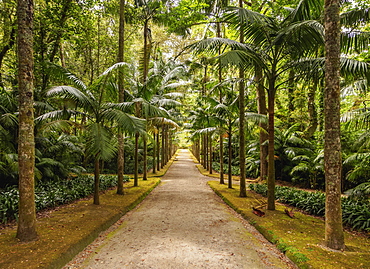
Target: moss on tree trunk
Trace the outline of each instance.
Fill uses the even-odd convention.
[[[19,97],[19,131],[18,152],[19,174],[19,217],[16,237],[23,242],[33,241],[37,239],[36,224],[36,216],[34,190],[35,143],[34,140],[34,110],[33,105],[34,101],[33,96],[33,71],[34,67],[33,56],[33,0],[19,0],[17,9],[18,23],[18,75]]]
[[[341,199],[341,171],[342,167],[341,150],[340,127],[340,41],[339,0],[325,0],[325,56],[326,60],[325,65],[325,101],[324,105],[325,113],[325,134],[324,157],[326,188],[325,228],[325,240],[327,247],[338,250],[344,249],[344,236],[342,224]]]

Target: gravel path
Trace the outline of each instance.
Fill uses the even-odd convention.
[[[146,268],[167,269],[174,268],[178,269],[187,268],[249,268],[296,268],[275,247],[268,242],[252,227],[227,206],[223,202],[206,184],[209,179],[199,173],[187,150],[181,150],[178,155],[176,160],[162,179],[163,183],[154,190],[138,207],[124,216],[122,218],[110,233],[103,236],[81,253],[75,259],[64,268]]]

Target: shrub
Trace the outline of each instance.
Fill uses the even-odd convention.
[[[86,197],[94,192],[94,177],[91,175],[82,175],[69,180],[59,181],[40,182],[35,189],[35,195],[36,211],[39,211],[43,209],[50,208],[63,204],[69,203],[78,199]],[[19,191],[15,185],[0,192],[0,222],[5,223],[10,220],[17,218],[18,212]],[[100,190],[106,190],[117,185],[117,175],[100,175]],[[125,176],[124,180],[129,182],[129,178]]]
[[[311,192],[283,186],[276,186],[275,191],[276,199],[285,204],[288,204],[303,210],[310,214],[318,216],[325,216],[325,194],[321,192]],[[370,231],[370,202],[363,200],[356,200],[344,197],[342,200],[342,211],[343,223],[357,230],[361,230]],[[267,184],[250,184],[250,189],[264,196],[267,196]]]

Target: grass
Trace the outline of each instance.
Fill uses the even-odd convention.
[[[58,208],[50,212],[49,216],[38,219],[37,224],[37,228],[39,239],[33,242],[25,244],[20,243],[16,238],[16,227],[0,229],[0,246],[1,250],[0,259],[0,268],[60,268],[98,236],[100,232],[105,230],[120,218],[120,217],[133,208],[160,182],[160,178],[151,178],[146,181],[140,181],[140,187],[133,187],[133,182],[125,183],[125,195],[121,196],[116,194],[116,190],[109,190],[100,196],[100,201],[101,205],[93,205],[91,199],[83,200],[64,206]]]
[[[370,268],[370,241],[368,237],[349,232],[345,232],[346,250],[342,252],[338,251],[332,251],[323,247],[324,233],[324,222],[322,219],[307,215],[297,211],[294,212],[294,218],[290,218],[283,210],[287,207],[277,203],[275,211],[262,210],[267,214],[263,217],[259,217],[252,213],[252,207],[257,207],[266,203],[265,198],[249,190],[246,198],[239,197],[239,186],[235,185],[233,189],[227,188],[227,185],[221,185],[216,181],[209,181],[208,184],[222,199],[247,220],[269,240],[275,244],[282,251],[295,263],[301,268],[323,268],[330,269],[349,268],[353,269],[358,268]]]
[[[20,243],[16,238],[16,227],[8,227],[0,230],[0,268],[5,269],[9,269],[60,268],[81,251],[104,231],[121,218],[124,214],[132,209],[146,197],[160,182],[160,177],[164,175],[175,159],[175,155],[164,168],[154,174],[149,172],[147,181],[140,180],[138,188],[133,186],[133,180],[124,184],[124,190],[125,194],[122,196],[116,194],[116,189],[107,191],[100,195],[100,205],[93,205],[92,199],[85,199],[63,206],[57,208],[43,214],[45,216],[37,219],[37,224],[38,240],[30,243]]]

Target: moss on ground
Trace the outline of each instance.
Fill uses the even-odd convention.
[[[153,188],[159,184],[161,178],[150,178],[146,181],[140,181],[139,187],[133,187],[133,182],[125,183],[125,195],[121,196],[116,194],[116,190],[109,190],[100,196],[100,201],[101,205],[93,205],[91,199],[87,200],[83,200],[64,206],[58,208],[50,212],[47,217],[40,218],[37,222],[37,227],[39,238],[37,241],[25,244],[20,243],[16,238],[16,227],[0,230],[0,268],[60,268],[97,237],[101,231],[105,230],[109,227],[128,211],[137,205]]]
[[[117,195],[115,189],[106,192],[100,196],[100,205],[93,205],[92,199],[86,199],[53,209],[48,213],[46,217],[38,218],[37,223],[37,228],[39,239],[36,241],[24,244],[20,243],[16,238],[16,227],[10,227],[0,230],[0,269],[20,269],[49,268],[53,269],[62,267],[89,244],[98,237],[101,232],[106,230],[126,213],[132,209],[139,203],[160,183],[160,179],[166,172],[176,158],[177,153],[161,170],[154,173],[148,173],[148,180],[145,181],[141,180],[138,187],[133,187],[133,181],[124,184],[124,195]]]
[[[261,232],[268,240],[276,244],[278,248],[284,252],[287,256],[301,268],[324,268],[328,269],[349,268],[370,268],[370,240],[368,237],[347,232],[345,234],[346,250],[342,252],[338,251],[331,251],[323,247],[324,233],[324,220],[295,211],[294,218],[290,218],[283,210],[287,207],[278,203],[275,211],[262,210],[267,214],[263,217],[259,217],[252,212],[252,207],[257,207],[267,203],[264,197],[249,190],[246,198],[239,197],[239,185],[230,190],[226,185],[221,185],[216,181],[209,181],[208,184],[222,199],[239,213]]]

